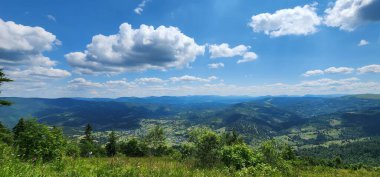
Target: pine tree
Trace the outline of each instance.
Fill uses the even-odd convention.
[[[92,128],[90,124],[87,124],[85,128],[85,136],[80,142],[80,152],[81,156],[85,157],[89,157],[95,154],[97,150],[97,149],[94,142],[92,135]]]
[[[0,86],[1,86],[3,82],[9,82],[14,81],[6,77],[1,68],[0,71]],[[11,102],[3,100],[0,100],[0,106],[8,106],[12,104]]]
[[[18,141],[17,140],[21,132],[22,134],[23,130],[24,132],[26,128],[25,125],[25,121],[22,117],[13,129],[14,139],[14,140]]]
[[[23,159],[28,161],[32,160],[33,161],[40,160],[44,161],[59,160],[61,159],[64,153],[66,141],[61,130],[57,128],[52,129],[47,126],[39,123],[34,119],[30,120],[24,121],[24,128],[19,134],[17,139],[14,143],[15,148],[19,156]]]
[[[106,147],[107,155],[111,157],[116,155],[117,149],[116,150],[116,145],[117,137],[116,139],[115,133],[113,130],[109,136],[108,143],[107,142]]]
[[[85,138],[84,139],[89,141],[93,141],[92,132],[92,128],[90,124],[87,124],[85,130]]]

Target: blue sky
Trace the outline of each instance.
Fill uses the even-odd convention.
[[[379,0],[352,0],[310,1],[292,0],[276,1],[228,0],[224,1],[210,0],[180,1],[168,0],[88,1],[25,1],[17,0],[7,1],[1,0],[0,12],[0,66],[15,82],[3,85],[1,96],[45,97],[105,97],[179,95],[284,95],[380,93],[380,13],[373,9],[379,8]]]

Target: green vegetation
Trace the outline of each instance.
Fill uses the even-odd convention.
[[[107,143],[101,144],[93,139],[92,128],[90,124],[86,125],[83,138],[77,142],[64,138],[61,130],[56,127],[49,127],[34,120],[26,120],[20,119],[19,123],[13,128],[14,132],[6,131],[6,137],[1,134],[0,151],[0,176],[298,176],[302,175],[311,176],[356,176],[360,175],[369,176],[380,176],[380,169],[363,165],[348,165],[343,162],[340,157],[336,157],[329,161],[319,159],[308,156],[297,156],[292,148],[287,145],[274,140],[266,141],[257,146],[252,147],[243,142],[240,135],[235,132],[218,133],[209,128],[203,127],[190,130],[188,134],[188,140],[179,146],[171,146],[166,140],[165,131],[161,126],[156,126],[140,138],[133,137],[123,143],[119,141],[114,131],[110,133]],[[10,134],[14,138],[11,142],[6,139]]]

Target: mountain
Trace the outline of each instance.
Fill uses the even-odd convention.
[[[160,124],[167,128],[169,136],[176,142],[180,141],[188,129],[195,126],[208,126],[220,131],[229,130],[235,130],[241,133],[248,142],[253,142],[269,138],[275,138],[301,147],[305,147],[332,142],[372,136],[380,136],[377,128],[380,124],[380,100],[377,95],[370,95],[328,96],[280,97],[267,96],[263,97],[229,97],[213,96],[151,97],[142,98],[132,97],[126,97],[113,99],[105,98],[62,98],[54,99],[32,98],[0,98],[13,102],[11,107],[0,107],[0,121],[11,127],[15,125],[19,118],[37,118],[38,121],[53,125],[63,126],[67,130],[74,130],[70,134],[76,134],[85,124],[90,123],[97,132],[112,130],[122,131],[134,134],[144,131],[155,124]]]

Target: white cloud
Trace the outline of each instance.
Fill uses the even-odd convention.
[[[366,40],[363,40],[363,39],[359,41],[358,46],[364,46],[369,44],[370,43]]]
[[[29,55],[37,53],[40,54],[41,52],[51,50],[54,45],[54,42],[56,42],[56,36],[40,27],[34,27],[26,26],[9,21],[6,22],[0,19],[0,54],[3,55],[7,54],[8,57],[0,56],[3,60],[8,58],[10,60],[23,59],[25,55]]]
[[[351,73],[355,70],[353,68],[345,67],[331,67],[324,70],[324,72],[328,74],[332,74],[341,73],[346,74]]]
[[[215,80],[218,78],[215,76],[211,76],[207,78],[203,78],[187,75],[183,75],[185,76],[177,77],[173,77],[169,78],[170,81],[175,82],[209,82],[213,80]]]
[[[308,77],[316,75],[320,75],[324,74],[324,71],[322,70],[310,70],[306,72],[303,74],[303,76]]]
[[[56,18],[52,15],[48,14],[50,15],[47,15],[47,18],[52,21],[56,22]]]
[[[361,80],[355,77],[351,77],[353,78],[339,79],[341,80],[335,80],[327,78],[320,79],[311,81],[305,81],[300,83],[299,85],[305,87],[310,87],[323,86],[340,85],[344,85],[349,84],[353,82],[355,82]]]
[[[363,73],[380,73],[380,65],[374,64],[373,65],[369,65],[358,68],[357,71],[362,74]]]
[[[256,60],[258,57],[256,53],[252,52],[247,52],[243,55],[243,59],[237,61],[238,64],[242,63],[249,62]]]
[[[144,78],[139,78],[135,80],[136,83],[143,84],[154,84],[167,82],[165,81],[160,78],[152,77],[146,77]]]
[[[272,14],[268,13],[264,13],[252,16],[251,21],[249,25],[254,32],[263,32],[268,35],[272,37],[277,37],[287,35],[309,35],[315,33],[317,30],[317,26],[321,25],[321,18],[317,15],[316,11],[316,7],[317,3],[313,3],[315,4],[301,6],[297,6],[292,9],[283,9],[279,10]]]
[[[224,67],[224,63],[210,63],[212,64],[208,64],[208,66],[210,69],[214,69],[223,68]]]
[[[380,82],[367,81],[363,81],[355,77],[340,79],[333,79],[327,78],[303,81],[294,84],[278,83],[238,86],[240,85],[229,84],[222,82],[183,82],[151,85],[145,84],[136,84],[135,81],[129,83],[126,79],[118,80],[114,80],[103,82],[95,82],[89,81],[83,78],[77,78],[70,82],[67,86],[63,87],[49,88],[46,83],[36,82],[30,82],[29,87],[21,87],[18,85],[12,85],[4,84],[3,90],[4,95],[11,96],[42,97],[107,97],[142,96],[162,96],[207,95],[247,95],[251,96],[274,95],[293,95],[316,94],[349,94],[372,93],[380,93]],[[54,88],[54,92],[50,91]]]
[[[208,46],[209,53],[211,54],[211,58],[218,58],[227,57],[242,56],[245,52],[246,54],[247,50],[251,47],[243,45],[239,45],[230,49],[229,44],[225,43],[223,43],[219,45],[214,44]]]
[[[324,24],[331,27],[339,27],[341,30],[352,31],[360,25],[367,22],[366,18],[361,15],[362,13],[363,8],[364,8],[371,4],[375,0],[337,0],[333,5],[325,10]]]
[[[40,27],[34,27],[26,26],[9,21],[6,22],[0,19],[0,64],[6,73],[17,82],[28,80],[35,80],[59,78],[67,77],[71,75],[68,71],[60,69],[53,68],[57,63],[49,58],[44,56],[43,53],[50,50],[55,46],[60,44],[60,41],[51,33]]]
[[[71,76],[71,73],[65,70],[52,68],[44,67],[34,67],[30,68],[22,70],[19,69],[7,71],[7,73],[9,76],[9,77],[14,79],[15,80],[22,80],[34,78],[44,79],[57,78],[62,78]]]
[[[223,43],[219,45],[214,44],[208,46],[209,53],[211,54],[211,58],[233,57],[238,56],[242,56],[243,58],[237,61],[238,64],[252,61],[256,60],[258,56],[257,55],[257,54],[253,52],[249,52],[250,46],[240,45],[236,46],[232,48],[229,47],[229,44],[225,43]],[[209,68],[213,68],[224,67],[224,65],[222,62],[223,66],[219,64],[220,65],[215,64],[211,64],[210,63]]]
[[[156,29],[152,26],[142,25],[137,29],[133,29],[131,25],[127,23],[123,23],[120,27],[119,33],[113,35],[105,36],[100,34],[93,37],[92,42],[87,45],[87,49],[83,52],[74,52],[65,55],[69,64],[74,67],[77,72],[86,74],[107,73],[119,73],[127,71],[142,71],[150,69],[155,69],[166,70],[172,68],[183,68],[195,60],[197,56],[204,54],[205,48],[195,43],[194,39],[184,35],[177,27],[170,27],[160,26]]]
[[[330,67],[324,70],[316,69],[318,70],[310,70],[304,73],[303,75],[304,77],[308,77],[317,75],[330,74],[348,74],[353,72],[354,70],[354,68],[346,67]]]
[[[142,1],[134,10],[135,13],[139,15],[141,15],[141,13],[142,13],[144,9],[143,9],[148,1],[149,0],[142,0]]]
[[[87,80],[83,78],[76,78],[74,79],[69,81],[68,84],[69,84],[68,87],[73,88],[81,88],[98,87],[102,87],[103,85],[102,83],[92,82]]]

